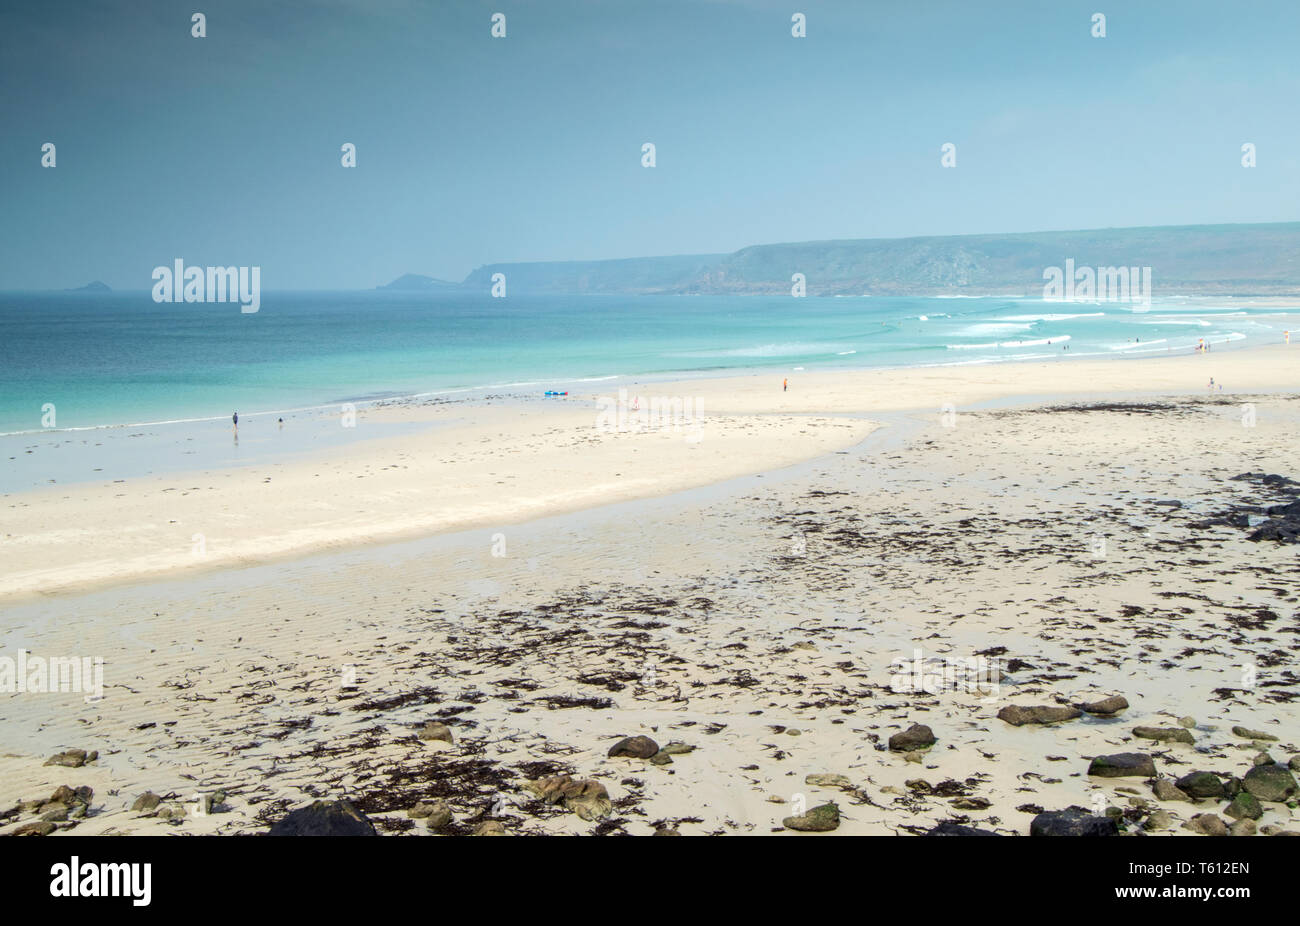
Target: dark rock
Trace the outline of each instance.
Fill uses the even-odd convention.
[[[53,822],[41,820],[25,824],[17,828],[12,834],[15,836],[46,836],[54,832],[57,828]]]
[[[325,801],[318,800],[306,807],[293,811],[272,826],[268,835],[273,836],[376,836],[377,832],[373,824],[347,800]]]
[[[1210,836],[1228,836],[1228,828],[1225,822],[1215,814],[1197,814],[1184,824],[1184,828],[1199,833]]]
[[[823,832],[835,830],[839,825],[840,814],[836,803],[830,802],[810,809],[803,815],[787,817],[783,819],[782,824],[785,828],[805,832]]]
[[[1116,695],[1101,700],[1075,705],[1088,713],[1101,716],[1111,716],[1128,708],[1129,704],[1123,696]]]
[[[1223,811],[1225,815],[1237,819],[1246,819],[1257,820],[1263,815],[1263,810],[1257,798],[1248,791],[1242,791],[1236,795]]]
[[[1189,744],[1194,744],[1195,740],[1190,731],[1184,727],[1165,727],[1139,726],[1132,729],[1134,736],[1141,738],[1167,743],[1171,742]]]
[[[1274,764],[1255,766],[1242,779],[1242,787],[1261,801],[1276,802],[1285,802],[1293,798],[1300,789],[1294,777],[1286,767]]]
[[[927,832],[925,836],[999,836],[1000,834],[989,830],[948,822],[944,822],[937,825]]]
[[[1279,737],[1264,732],[1258,731],[1242,726],[1233,726],[1232,733],[1237,736],[1242,738],[1259,741],[1267,741],[1276,742]]]
[[[1152,786],[1153,792],[1157,799],[1164,801],[1191,801],[1189,795],[1168,779],[1162,778],[1155,781]]]
[[[71,749],[55,755],[46,760],[44,766],[59,766],[75,768],[83,766],[88,761],[93,761],[85,750],[79,749]]]
[[[911,751],[930,747],[937,741],[930,727],[922,724],[914,724],[905,731],[892,735],[888,742],[889,749],[895,751]]]
[[[1136,753],[1121,753],[1094,757],[1089,765],[1088,774],[1100,777],[1155,777],[1156,771],[1152,757],[1146,754]]]
[[[1014,726],[1030,724],[1048,724],[1070,720],[1081,716],[1081,712],[1078,708],[1044,705],[1030,706],[1008,705],[997,713],[998,718]]]
[[[1030,825],[1030,836],[1118,836],[1118,826],[1116,820],[1109,816],[1096,815],[1081,808],[1072,807],[1062,811],[1049,811],[1036,815]]]
[[[647,759],[657,755],[660,751],[658,744],[648,736],[640,735],[625,738],[616,743],[608,752],[609,757],[626,757]]]
[[[425,722],[416,735],[423,741],[440,741],[448,743],[454,743],[453,735],[450,729],[446,724],[435,721]]]
[[[1176,780],[1176,786],[1194,800],[1199,799],[1220,799],[1226,794],[1223,783],[1218,776],[1206,771],[1194,771]]]

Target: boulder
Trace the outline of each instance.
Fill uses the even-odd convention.
[[[1119,777],[1154,777],[1156,772],[1152,756],[1140,753],[1123,753],[1093,757],[1088,770],[1089,775],[1112,778]]]
[[[1190,730],[1182,726],[1172,727],[1137,726],[1133,728],[1133,736],[1165,743],[1181,743],[1190,745],[1194,744],[1195,740]]]
[[[1274,742],[1278,741],[1278,737],[1273,735],[1241,726],[1232,726],[1232,733],[1239,737],[1256,741],[1267,741]]]
[[[1263,810],[1257,798],[1249,792],[1243,790],[1236,795],[1223,811],[1225,815],[1239,820],[1244,819],[1257,820],[1263,815]]]
[[[999,836],[1000,834],[989,830],[948,822],[938,824],[924,835],[929,836]]]
[[[89,754],[83,749],[70,749],[51,757],[45,761],[44,766],[59,766],[75,768],[80,767],[97,758],[97,753]]]
[[[1081,808],[1073,807],[1064,810],[1043,812],[1035,816],[1031,822],[1030,829],[1030,836],[1118,836],[1118,826],[1116,820],[1109,816],[1097,815]]]
[[[1170,780],[1166,778],[1160,778],[1153,783],[1152,790],[1157,799],[1164,801],[1183,801],[1190,802],[1191,799],[1188,794],[1178,787]]]
[[[147,812],[154,811],[158,806],[162,797],[151,791],[147,791],[137,797],[131,808],[132,812]]]
[[[1046,705],[1027,706],[1009,705],[1004,707],[998,712],[997,717],[1005,722],[1015,726],[1030,724],[1050,724],[1074,719],[1082,715],[1078,708]]]
[[[525,788],[549,804],[554,804],[562,801],[566,807],[580,818],[587,821],[603,819],[611,813],[612,805],[605,786],[592,779],[576,779],[569,775],[558,775],[526,783]]]
[[[658,754],[660,750],[658,744],[648,736],[638,735],[636,736],[623,738],[610,748],[607,754],[611,757],[624,757],[648,759]]]
[[[1300,789],[1294,777],[1286,767],[1274,764],[1255,766],[1242,777],[1242,787],[1261,801],[1276,802],[1285,802],[1292,799]]]
[[[1194,771],[1176,780],[1176,786],[1194,800],[1203,799],[1220,799],[1226,795],[1223,783],[1219,777],[1210,772],[1204,771]]]
[[[328,801],[317,800],[307,807],[296,809],[271,826],[268,836],[378,836],[375,827],[362,812],[358,810],[348,800]]]
[[[887,743],[890,750],[908,752],[928,748],[936,742],[936,738],[929,726],[921,724],[914,724],[905,731],[892,735]]]
[[[423,741],[442,741],[450,744],[454,742],[454,738],[450,729],[446,724],[436,721],[425,722],[416,735]]]
[[[835,830],[839,825],[839,810],[835,803],[831,802],[810,809],[803,815],[787,817],[783,819],[782,823],[785,828],[803,832],[823,832]]]
[[[1223,820],[1214,814],[1205,813],[1196,815],[1184,824],[1184,828],[1200,834],[1211,836],[1228,836],[1228,828]]]
[[[1098,701],[1076,704],[1078,708],[1088,713],[1100,716],[1110,716],[1118,713],[1128,708],[1129,704],[1123,696],[1115,695]]]

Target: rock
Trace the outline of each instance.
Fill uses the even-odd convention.
[[[200,815],[206,815],[217,813],[221,808],[226,796],[223,790],[211,793],[199,795]]]
[[[1224,810],[1224,814],[1235,819],[1244,819],[1257,820],[1263,815],[1263,810],[1257,798],[1249,792],[1243,790],[1234,797]]]
[[[1035,816],[1031,822],[1030,829],[1030,836],[1118,836],[1118,826],[1116,820],[1109,816],[1097,815],[1076,806],[1062,811],[1046,811]]]
[[[59,822],[67,821],[69,814],[69,808],[65,805],[60,804],[58,805],[51,805],[41,816],[42,821]]]
[[[664,825],[657,828],[652,835],[655,836],[681,836],[681,834],[676,828]]]
[[[1294,777],[1286,767],[1274,764],[1266,766],[1257,766],[1248,771],[1242,779],[1243,788],[1261,801],[1278,802],[1285,802],[1293,798],[1300,789]]]
[[[61,766],[75,768],[83,766],[88,761],[92,761],[85,750],[79,749],[71,749],[53,756],[45,761],[44,766]]]
[[[950,801],[950,805],[956,809],[963,810],[982,810],[987,809],[990,805],[990,801],[981,797],[958,797]]]
[[[178,822],[188,814],[186,808],[183,803],[175,802],[161,805],[156,814],[158,818],[165,820],[175,820]]]
[[[1161,809],[1156,809],[1143,821],[1142,828],[1147,832],[1166,830],[1170,828],[1173,824],[1173,816],[1167,810]]]
[[[432,830],[442,829],[450,824],[454,818],[451,808],[444,801],[438,801],[428,806],[431,808],[426,818],[426,826]]]
[[[1198,725],[1194,717],[1189,716],[1185,716],[1178,719],[1178,723],[1182,726],[1188,728],[1194,728]]]
[[[1089,765],[1088,774],[1100,777],[1154,777],[1156,772],[1152,756],[1140,753],[1121,753],[1094,757]]]
[[[54,832],[57,828],[54,823],[42,820],[25,824],[17,828],[12,834],[15,836],[46,836]]]
[[[1224,821],[1215,814],[1206,813],[1196,815],[1184,824],[1183,828],[1209,836],[1228,836],[1228,828]]]
[[[146,812],[155,810],[161,801],[161,797],[152,791],[147,791],[137,797],[131,808],[132,812]]]
[[[1157,799],[1164,801],[1191,801],[1190,796],[1167,778],[1156,779],[1152,786],[1152,790]]]
[[[317,800],[310,805],[293,811],[271,826],[268,836],[378,836],[375,828],[365,815],[346,800],[328,801]]]
[[[1274,764],[1274,761],[1267,752],[1260,752],[1255,755],[1252,760],[1252,764],[1255,766]]]
[[[1175,743],[1194,744],[1195,740],[1190,731],[1183,727],[1164,727],[1138,726],[1133,728],[1133,735],[1137,737],[1167,743]]]
[[[660,750],[658,744],[648,736],[639,735],[622,739],[607,751],[610,757],[626,757],[647,759],[658,754]]]
[[[425,819],[429,817],[433,811],[435,804],[421,801],[407,810],[407,816],[412,819]]]
[[[450,744],[454,742],[454,738],[450,729],[446,724],[435,721],[425,722],[418,732],[417,737],[423,741],[442,741]]]
[[[1050,724],[1070,720],[1081,716],[1081,712],[1078,708],[1043,705],[1031,706],[1009,705],[998,711],[997,717],[1005,722],[1015,726],[1030,724]]]
[[[566,807],[580,818],[587,821],[603,819],[611,813],[612,805],[605,786],[592,779],[576,779],[569,775],[558,775],[527,783],[524,787],[549,804],[554,804],[563,801]]]
[[[1098,701],[1076,704],[1078,708],[1088,713],[1101,716],[1110,716],[1118,713],[1128,708],[1129,704],[1123,696],[1116,695]]]
[[[1260,833],[1267,836],[1300,836],[1300,832],[1296,831],[1287,830],[1280,826],[1273,824],[1269,824],[1259,828]]]
[[[1176,782],[1177,786],[1193,800],[1202,799],[1221,799],[1225,794],[1224,785],[1218,777],[1212,773],[1204,771],[1194,771],[1180,778]]]
[[[670,754],[664,753],[661,749],[661,751],[650,757],[648,761],[652,764],[658,766],[673,764],[673,760]]]
[[[1300,772],[1300,753],[1290,758],[1288,765],[1291,770],[1295,772]]]
[[[917,750],[926,749],[935,743],[936,739],[930,727],[922,724],[914,724],[905,731],[892,735],[888,742],[889,749],[895,751],[911,752]]]
[[[1242,738],[1259,741],[1267,741],[1274,742],[1278,741],[1278,737],[1270,734],[1250,729],[1243,726],[1232,726],[1232,734]]]
[[[929,836],[999,836],[1000,834],[989,830],[948,822],[938,824],[924,835]]]
[[[828,774],[808,774],[805,779],[805,784],[821,787],[834,788],[842,790],[851,790],[853,785],[850,779],[843,775],[827,773]]]
[[[1256,835],[1256,825],[1254,820],[1249,819],[1238,819],[1231,826],[1229,832],[1230,836],[1251,836]]]
[[[783,818],[782,824],[785,828],[803,832],[823,832],[835,830],[839,825],[839,811],[837,805],[832,802],[812,808],[802,815]]]
[[[485,821],[476,825],[473,831],[473,836],[506,836],[507,832],[503,824],[497,821]]]
[[[659,749],[659,753],[667,755],[682,755],[692,753],[697,747],[679,742],[675,741],[664,745]]]

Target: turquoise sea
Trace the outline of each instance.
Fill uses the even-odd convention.
[[[0,293],[0,434],[42,431],[42,408],[52,403],[58,429],[228,418],[237,409],[242,418],[312,407],[417,394],[540,393],[548,389],[595,391],[601,382],[761,370],[780,378],[801,370],[979,363],[1052,357],[1141,355],[1193,350],[1202,337],[1219,348],[1282,340],[1274,308],[1215,307],[1203,302],[1155,300],[1150,308],[1111,304],[1056,303],[1002,298],[947,298],[700,296],[510,296],[369,292],[263,293],[260,312],[244,315],[237,304],[154,304],[148,293]]]

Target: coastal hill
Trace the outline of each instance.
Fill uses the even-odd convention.
[[[68,292],[84,292],[107,293],[112,292],[111,288],[106,284],[97,280],[80,287],[71,287],[65,290]]]
[[[433,291],[459,288],[460,284],[418,274],[407,273],[389,283],[375,287],[380,290],[421,291]]]
[[[805,275],[808,295],[1042,295],[1046,267],[1064,267],[1068,258],[1078,267],[1152,267],[1153,288],[1158,294],[1259,295],[1300,295],[1300,222],[1287,223],[1154,227],[914,238],[837,240],[750,246],[730,254],[639,258],[593,261],[487,264],[469,273],[461,287],[488,291],[494,273],[505,273],[510,294],[545,293],[669,294],[724,293],[789,294],[792,273]]]

